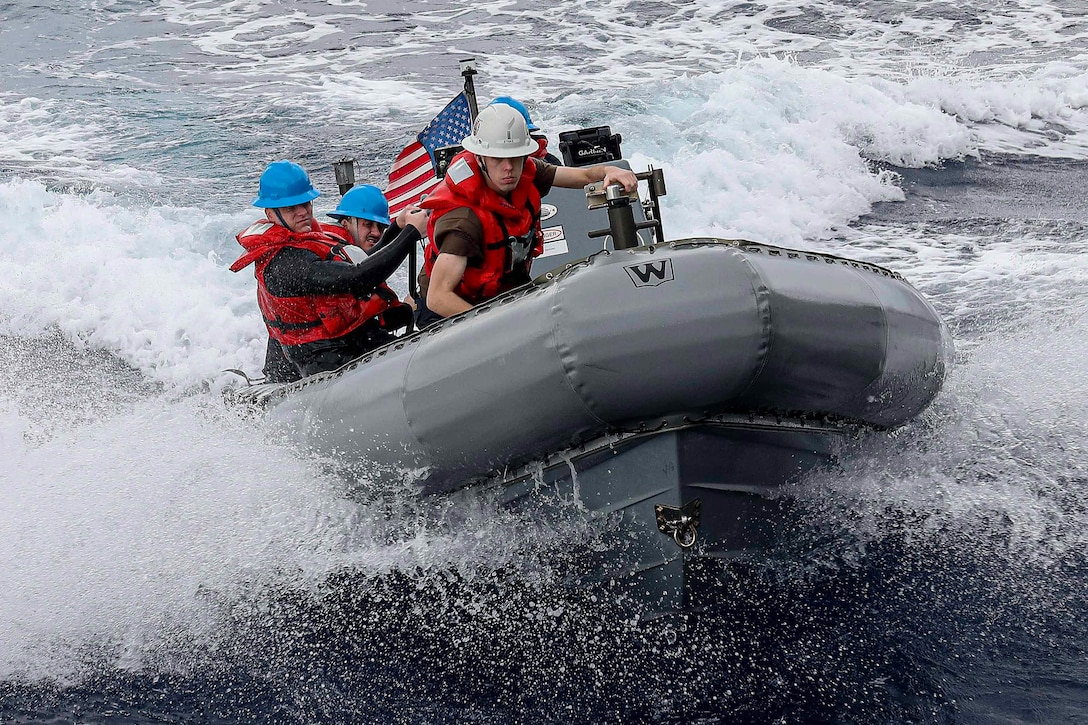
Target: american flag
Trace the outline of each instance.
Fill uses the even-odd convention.
[[[432,155],[436,149],[459,144],[471,131],[471,121],[469,105],[466,95],[462,92],[452,100],[400,154],[392,166],[385,195],[390,205],[389,215],[394,215],[410,204],[419,202],[421,196],[430,192],[437,184]]]

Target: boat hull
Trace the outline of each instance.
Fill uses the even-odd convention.
[[[714,603],[700,587],[709,572],[719,571],[730,562],[775,548],[791,505],[783,489],[817,468],[832,463],[844,442],[858,434],[857,425],[727,414],[701,423],[690,423],[627,435],[613,434],[559,454],[494,482],[500,504],[542,521],[561,514],[570,507],[556,506],[556,501],[572,501],[583,515],[607,518],[608,529],[618,533],[611,545],[584,569],[592,573],[579,584],[608,587],[636,603],[643,618]],[[683,510],[694,507],[699,511],[686,536],[662,526],[661,509]]]
[[[889,427],[904,423],[925,408],[940,389],[950,348],[947,332],[930,305],[899,276],[877,267],[833,257],[727,240],[694,239],[615,252],[603,252],[540,277],[535,283],[389,345],[339,369],[254,397],[311,447],[347,469],[401,471],[419,482],[425,493],[449,491],[614,430],[738,411],[796,413]]]

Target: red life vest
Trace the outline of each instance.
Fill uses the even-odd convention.
[[[527,158],[518,184],[506,199],[487,185],[476,156],[463,151],[453,159],[442,182],[420,206],[432,210],[428,225],[428,239],[424,253],[424,272],[429,278],[440,251],[435,242],[435,224],[443,215],[456,208],[471,208],[483,226],[483,261],[477,266],[468,266],[454,293],[474,305],[515,287],[510,278],[524,278],[532,258],[543,253],[543,239],[539,224],[541,196],[534,182],[536,164]],[[517,259],[517,246],[523,247],[522,259]]]
[[[537,138],[533,136],[533,140],[537,141],[538,147],[537,151],[533,152],[530,156],[544,161],[548,155],[548,139],[544,137]]]
[[[262,219],[235,237],[240,245],[248,251],[229,267],[236,273],[255,261],[255,276],[258,282],[258,304],[271,337],[284,345],[294,346],[316,341],[334,339],[350,333],[374,318],[382,325],[382,313],[401,304],[391,289],[382,283],[369,297],[361,299],[347,293],[290,297],[276,297],[267,292],[264,279],[265,268],[277,252],[286,247],[295,247],[313,252],[324,260],[351,261],[343,251],[343,247],[352,243],[343,227],[315,222],[317,231],[297,233]]]

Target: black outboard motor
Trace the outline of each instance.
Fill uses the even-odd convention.
[[[620,146],[622,138],[620,134],[612,134],[609,126],[601,126],[559,133],[560,148],[565,165],[577,167],[598,164],[621,159],[622,155]]]

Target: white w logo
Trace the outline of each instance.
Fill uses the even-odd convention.
[[[658,261],[626,266],[625,270],[636,287],[651,286],[656,286],[675,279],[671,259],[666,258]]]

